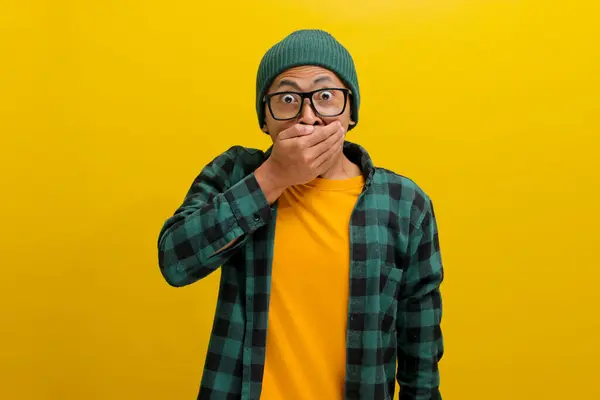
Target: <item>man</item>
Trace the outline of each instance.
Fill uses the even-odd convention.
[[[431,200],[413,181],[384,169],[375,167],[364,148],[345,140],[345,133],[358,124],[360,93],[354,63],[348,51],[331,35],[319,30],[299,30],[288,35],[264,55],[257,74],[256,104],[260,129],[269,134],[274,144],[267,152],[235,146],[214,159],[196,178],[180,208],[166,221],[159,238],[159,264],[166,282],[177,287],[191,284],[221,267],[221,280],[215,318],[198,399],[369,399],[393,399],[396,378],[400,385],[400,399],[440,399],[438,363],[443,353],[440,286],[443,276],[436,222]]]

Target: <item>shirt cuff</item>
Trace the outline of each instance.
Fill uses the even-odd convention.
[[[234,215],[241,229],[247,234],[252,233],[262,226],[266,224],[272,217],[273,212],[268,202],[264,193],[255,177],[254,172],[237,183],[224,193],[225,198],[229,204]]]

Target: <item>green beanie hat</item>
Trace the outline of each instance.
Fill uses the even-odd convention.
[[[265,111],[264,96],[275,78],[284,71],[297,66],[310,65],[320,66],[333,72],[345,83],[352,92],[352,96],[350,100],[351,108],[351,119],[358,124],[358,113],[360,101],[359,88],[357,75],[353,60],[349,52],[330,34],[322,30],[306,29],[293,32],[269,49],[262,59],[258,68],[256,87],[256,107],[260,128],[264,126]],[[348,129],[352,129],[355,125],[350,125]]]

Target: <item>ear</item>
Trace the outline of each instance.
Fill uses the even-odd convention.
[[[357,123],[355,121],[351,120],[349,122],[350,125],[354,125]]]
[[[264,124],[261,130],[265,133],[269,134],[268,133],[268,130],[266,124]]]

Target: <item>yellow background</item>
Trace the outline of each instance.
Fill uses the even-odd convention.
[[[484,1],[345,1],[217,1],[2,1],[0,7],[0,160],[1,166],[0,399],[193,399],[196,395],[214,311],[218,274],[184,289],[172,289],[162,280],[157,265],[156,238],[164,220],[177,208],[193,178],[209,160],[233,144],[265,148],[271,143],[258,129],[254,108],[255,72],[261,56],[269,46],[296,28],[326,28],[349,48],[357,64],[363,100],[360,125],[348,137],[368,148],[376,163],[413,178],[431,195],[436,205],[447,277],[444,289],[446,355],[441,365],[444,400],[600,399],[599,232],[600,7],[596,1]]]

